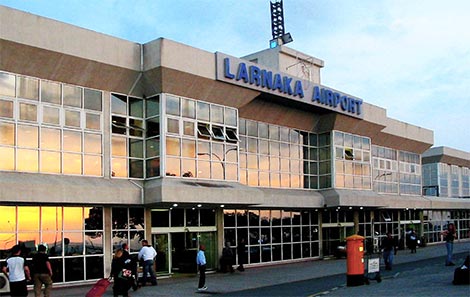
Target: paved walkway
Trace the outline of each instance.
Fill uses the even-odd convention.
[[[227,273],[226,274],[216,273],[207,275],[206,284],[209,289],[202,293],[196,292],[198,278],[196,275],[182,278],[166,278],[158,280],[158,286],[154,287],[144,287],[135,292],[130,289],[130,296],[208,296],[214,294],[220,294],[261,287],[334,275],[346,273],[346,259],[332,259],[330,260],[320,260],[303,262],[288,264],[248,268],[243,273],[237,272],[233,274]],[[442,257],[442,262],[444,266],[446,251],[445,245],[441,244],[437,244],[418,249],[416,254],[412,254],[407,250],[399,251],[395,258],[394,263],[398,264],[438,257]],[[91,288],[91,285],[83,285],[78,287],[58,288],[53,288],[53,295],[58,296],[85,296],[86,292]],[[454,243],[454,254],[466,252],[470,254],[470,241]],[[104,296],[112,296],[112,285],[111,285]],[[381,270],[384,276],[386,271]],[[29,297],[34,295],[31,291]]]

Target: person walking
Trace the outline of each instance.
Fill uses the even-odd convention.
[[[245,251],[246,247],[244,238],[241,238],[237,247],[237,251],[238,261],[239,266],[237,268],[238,271],[242,272],[245,270],[243,265],[246,263],[246,256]]]
[[[411,251],[411,253],[416,253],[417,243],[417,236],[416,232],[412,229],[408,237],[409,243],[408,241],[408,246]]]
[[[155,249],[150,245],[149,245],[148,241],[144,239],[141,243],[142,247],[138,255],[138,260],[142,260],[143,262],[143,273],[142,286],[145,286],[147,284],[148,274],[150,275],[150,281],[153,286],[157,286],[157,281],[153,266],[154,264],[154,258],[156,257],[157,253]]]
[[[449,223],[447,229],[441,233],[443,234],[446,245],[447,254],[445,264],[447,266],[453,266],[455,265],[452,260],[453,256],[453,243],[456,235],[456,231],[455,226],[453,223]]]
[[[51,292],[53,283],[52,278],[53,273],[51,264],[48,256],[46,253],[46,246],[42,245],[38,245],[38,253],[33,255],[32,259],[34,290],[35,297],[41,296],[42,286],[44,283],[44,296],[49,297]]]
[[[233,274],[234,270],[232,265],[234,264],[233,258],[234,260],[234,255],[231,248],[230,247],[230,243],[228,242],[226,242],[224,249],[223,247],[222,256],[220,260],[221,269],[221,273],[222,271],[224,273],[228,271]]]
[[[115,252],[111,265],[111,270],[110,277],[114,278],[113,292],[113,296],[117,297],[117,296],[121,295],[127,297],[129,288],[130,288],[129,277],[131,277],[131,272],[129,268],[125,262],[123,255],[123,250],[118,248]]]
[[[381,248],[383,249],[383,257],[385,265],[385,269],[388,270],[392,270],[394,256],[396,249],[396,243],[390,232],[387,232],[387,237],[384,238],[382,242]]]
[[[205,245],[201,244],[198,251],[196,259],[196,262],[198,266],[199,272],[199,276],[198,291],[204,291],[208,289],[205,285],[205,280],[206,264],[205,249]]]
[[[30,271],[28,266],[26,265],[25,260],[21,255],[21,249],[19,245],[12,246],[11,252],[12,256],[7,259],[6,263],[7,265],[2,268],[3,273],[8,276],[10,283],[10,296],[28,296],[27,285],[27,280],[31,280]]]
[[[125,263],[129,266],[132,273],[132,277],[129,278],[130,285],[132,288],[134,292],[138,289],[137,280],[137,267],[136,262],[135,262],[133,257],[130,255],[129,251],[129,247],[127,243],[123,243],[122,246],[123,253],[122,257],[123,257]]]

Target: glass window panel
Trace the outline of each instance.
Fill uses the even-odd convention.
[[[279,126],[269,125],[269,139],[272,140],[279,140]]]
[[[17,93],[19,98],[23,98],[27,99],[38,100],[39,90],[39,83],[38,79],[27,77],[22,76],[18,76],[17,79]]]
[[[18,171],[22,171],[37,172],[38,170],[38,151],[34,150],[22,149],[17,149],[17,169]]]
[[[84,152],[87,153],[92,153],[101,154],[102,150],[101,141],[101,135],[99,134],[84,133]],[[142,151],[142,146],[141,149]]]
[[[237,110],[232,108],[226,107],[225,108],[225,112],[224,116],[225,120],[225,124],[231,126],[236,127],[237,125]]]
[[[13,118],[13,101],[0,100],[0,117]],[[1,81],[1,77],[0,76],[0,81]],[[1,85],[1,82],[0,83]]]
[[[130,136],[143,137],[144,125],[144,124],[143,120],[135,119],[129,119],[129,126],[132,128],[129,128],[129,134]]]
[[[127,159],[123,158],[113,158],[112,161],[112,176],[115,177],[127,177]]]
[[[196,161],[194,160],[182,159],[182,172],[183,172],[182,176],[185,177],[195,177],[196,167]]]
[[[64,255],[67,256],[71,256],[82,255],[83,253],[83,233],[79,232],[69,232],[65,233],[64,231]],[[82,260],[82,258],[76,258],[74,259],[78,259]],[[67,267],[66,270],[67,272]]]
[[[103,239],[102,232],[85,232],[85,255],[102,254],[103,252]],[[102,275],[103,271],[100,266],[93,268],[93,266],[87,266],[87,271],[93,271],[95,270],[100,271],[101,274],[98,274],[98,272],[94,272],[95,275]],[[100,257],[87,257],[86,259],[88,264],[90,260],[94,259],[103,259]],[[90,279],[97,278],[87,273],[87,278]],[[103,267],[103,261],[101,260],[101,267]]]
[[[4,147],[0,147],[0,169],[3,170],[13,170],[15,169],[14,165],[15,161],[15,152],[14,148]]]
[[[129,162],[129,176],[135,178],[143,178],[143,170],[144,172],[143,164],[143,160],[138,160],[130,159]]]
[[[41,102],[44,102],[56,104],[61,104],[61,85],[58,83],[43,80],[42,82],[41,80]]]
[[[41,228],[40,228],[43,232],[46,231],[56,231],[51,234],[56,234],[55,232],[61,231],[62,229],[62,207],[41,207]],[[43,234],[43,238],[44,240],[44,236]]]
[[[249,170],[247,175],[248,183],[249,186],[258,186],[259,184],[258,171],[254,170]]]
[[[121,156],[126,157],[127,155],[127,149],[126,138],[122,137],[117,137],[113,136],[112,139],[112,156]]]
[[[145,99],[146,105],[146,116],[149,117],[155,116],[159,115],[159,101],[160,97],[158,94],[157,96],[151,97],[146,100]]]
[[[177,156],[181,156],[180,141],[180,139],[172,137],[167,137],[166,140],[166,154],[169,155]]]
[[[32,206],[30,207],[22,206],[24,207],[18,207],[18,231],[35,231],[39,230],[39,207]]]
[[[84,225],[83,216],[83,209],[80,207],[64,207],[64,230],[83,230]]]
[[[286,188],[290,187],[290,175],[288,174],[281,174],[281,187]]]
[[[102,111],[102,92],[100,91],[85,88],[84,91],[84,108],[87,109],[99,111]]]
[[[148,177],[160,176],[160,158],[155,158],[146,161],[146,170],[147,177]]]
[[[70,110],[66,110],[64,111],[65,119],[65,126],[74,127],[80,127],[80,111]]]
[[[158,156],[159,154],[159,138],[154,138],[152,139],[147,139],[146,142],[146,156],[147,158],[150,157]]]
[[[197,142],[198,150],[198,156],[201,156],[198,158],[209,159],[210,159],[211,154],[210,156],[211,151],[210,148],[210,144],[209,142],[199,141]]]
[[[66,106],[77,107],[81,108],[82,106],[81,102],[82,94],[82,88],[80,87],[68,85],[63,85],[63,105]]]
[[[129,98],[129,115],[132,116],[142,118],[143,116],[143,100],[138,98],[130,97]]]
[[[272,142],[271,140],[270,145],[270,155],[273,156],[280,156],[280,143],[278,142]]]
[[[63,153],[63,173],[66,174],[81,174],[82,172],[82,161],[81,154]]]
[[[198,160],[197,163],[197,177],[200,178],[210,178],[210,163],[211,162]]]
[[[35,126],[19,125],[17,127],[17,145],[20,147],[38,148],[38,127]]]
[[[224,147],[223,144],[217,143],[212,143],[212,160],[215,160],[221,162],[225,157]]]
[[[279,171],[280,167],[280,159],[276,157],[270,157],[270,170],[273,171]]]
[[[101,176],[102,174],[102,160],[101,156],[85,155],[84,158],[84,175]]]
[[[10,74],[6,73],[0,72],[0,95],[8,96],[11,97],[15,97],[15,75]]]
[[[175,96],[167,95],[166,98],[166,113],[168,114],[180,116],[180,98]]]
[[[225,178],[226,180],[237,181],[238,179],[238,166],[234,164],[225,164]]]
[[[82,141],[81,132],[70,131],[68,130],[64,130],[63,133],[63,147],[64,151],[79,152],[83,151],[82,150]]]
[[[199,216],[198,209],[186,209],[186,226],[198,226],[199,224]]]
[[[197,119],[200,120],[206,121],[210,121],[210,105],[206,103],[199,101],[197,103]]]
[[[180,165],[181,160],[180,159],[167,157],[166,160],[166,176],[181,176]]]
[[[289,144],[285,143],[281,143],[280,146],[280,155],[283,157],[289,157],[290,153],[289,152]]]
[[[41,147],[42,149],[55,150],[60,150],[61,148],[61,130],[57,129],[47,128],[42,127],[41,130]]]
[[[90,113],[86,113],[86,128],[88,129],[97,130],[101,130],[101,115],[97,114]]]
[[[40,171],[46,173],[61,173],[61,153],[57,152],[41,151],[41,167]]]
[[[211,178],[216,179],[223,179],[225,178],[224,173],[223,163],[222,163],[218,161],[217,162],[213,162],[211,163],[212,169],[212,173]]]
[[[43,123],[58,125],[60,124],[60,110],[61,109],[48,106],[43,106],[43,117],[42,119]]]
[[[246,125],[247,135],[249,136],[258,137],[258,122],[248,120],[246,121]]]
[[[281,166],[280,171],[285,172],[290,172],[289,164],[289,162],[290,164],[289,159],[285,159],[281,158]]]
[[[168,133],[172,133],[179,134],[179,121],[178,119],[168,118],[167,121],[167,131]]]
[[[182,108],[182,116],[185,117],[194,119],[196,116],[196,102],[193,100],[186,99],[182,98],[181,100]]]
[[[19,232],[18,235],[18,243],[19,243],[25,247],[22,256],[27,257],[31,257],[33,252],[37,251],[36,250],[36,245],[40,243],[39,238],[41,237],[40,236],[39,232]]]
[[[270,179],[270,177],[269,172],[259,172],[259,186],[264,187],[269,187]]]
[[[183,134],[189,136],[195,136],[195,123],[193,122],[183,121]]]
[[[278,188],[281,186],[281,183],[280,179],[281,177],[279,173],[270,173],[270,183],[271,187]]]
[[[246,139],[248,148],[247,151],[251,153],[257,153],[258,149],[257,140],[256,138],[248,138]]]
[[[339,146],[343,146],[343,144],[344,134],[342,132],[336,131],[334,133],[334,144]]]
[[[16,143],[14,142],[15,136],[15,127],[13,123],[10,123],[0,122],[0,144],[3,145],[10,145],[12,146]]]
[[[238,147],[234,146],[227,145],[226,148],[225,157],[225,161],[230,162],[236,163],[237,161],[238,154],[237,153],[237,148]]]
[[[19,109],[20,115],[19,119],[21,120],[37,122],[37,105],[24,103],[20,103],[19,105],[20,111]]]
[[[128,229],[128,212],[127,208],[121,208],[115,207],[113,208],[112,209],[112,229]]]
[[[211,105],[211,121],[214,123],[223,124],[224,122],[224,108],[221,106],[215,105]]]
[[[289,129],[284,127],[281,127],[280,130],[280,140],[284,142],[289,142]]]
[[[248,154],[250,155],[247,155],[247,168],[253,169],[257,169],[258,167],[258,160],[257,155],[252,154]]]
[[[139,158],[143,158],[143,140],[133,139],[129,139],[129,156],[132,157]]]
[[[114,116],[112,116],[112,122],[111,124],[112,128],[112,132],[113,134],[117,134],[126,135],[127,133],[127,129],[126,118],[122,117]]]
[[[182,142],[182,156],[185,157],[195,158],[196,156],[196,142],[195,140],[191,140],[183,139]]]

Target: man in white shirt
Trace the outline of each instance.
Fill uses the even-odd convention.
[[[153,268],[154,260],[155,256],[156,258],[157,253],[153,247],[149,245],[147,240],[143,239],[141,243],[142,247],[138,255],[138,259],[142,261],[143,263],[143,273],[142,286],[145,286],[147,283],[147,278],[148,278],[147,274],[150,274],[150,281],[154,287],[155,286],[157,285],[157,281],[155,273]]]
[[[205,285],[205,278],[206,264],[205,249],[205,245],[201,244],[198,251],[196,260],[199,270],[200,274],[198,287],[198,291],[204,291],[208,289]]]
[[[25,259],[20,256],[21,252],[21,249],[19,245],[15,245],[11,250],[12,256],[6,260],[7,266],[2,268],[3,272],[9,277],[10,285],[10,292],[11,296],[28,296],[27,285],[26,280],[31,280],[30,271],[27,265],[25,265]]]

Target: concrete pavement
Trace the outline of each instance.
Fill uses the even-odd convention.
[[[330,260],[319,260],[287,264],[248,268],[243,272],[228,273],[224,274],[220,273],[208,274],[206,281],[207,291],[203,292],[197,292],[198,276],[163,278],[158,280],[158,286],[150,286],[144,287],[135,292],[130,290],[130,296],[207,296],[215,294],[220,294],[275,285],[341,274],[346,274],[346,259],[332,259]],[[418,249],[416,254],[412,254],[407,250],[399,251],[395,258],[394,263],[397,264],[423,260],[431,258],[442,257],[442,266],[444,267],[446,249],[444,244],[437,244]],[[58,296],[84,296],[88,290],[93,286],[89,285],[83,285],[78,287],[56,288],[53,289],[53,295]],[[463,241],[454,243],[454,253],[470,253],[470,241]],[[383,277],[391,276],[396,273],[393,271],[384,271],[382,266],[381,271]],[[104,296],[112,296],[112,285],[111,285]],[[35,296],[31,291],[29,296]]]

